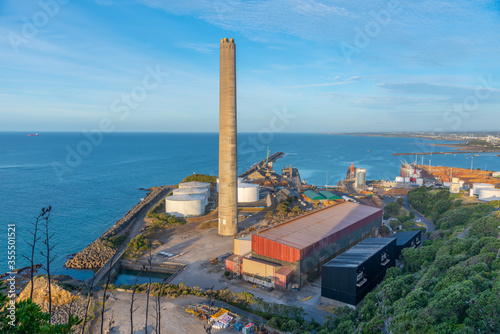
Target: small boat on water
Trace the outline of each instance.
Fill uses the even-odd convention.
[[[35,134],[27,134],[27,136],[38,136],[38,133],[33,133]]]

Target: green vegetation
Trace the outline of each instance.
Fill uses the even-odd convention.
[[[201,182],[211,183],[213,186],[217,181],[217,177],[215,176],[200,174],[195,174],[185,177],[181,183],[188,182],[196,181]]]
[[[148,226],[146,233],[148,235],[152,234],[168,226],[179,225],[185,224],[185,220],[176,216],[167,214],[165,211],[165,199],[163,199],[149,211],[146,213],[146,218],[156,219],[152,224]]]
[[[133,256],[142,255],[143,252],[152,248],[152,242],[143,235],[141,234],[132,239],[127,245],[127,251]]]
[[[390,333],[397,334],[438,333],[442,334],[463,333],[500,333],[500,243],[498,238],[500,222],[498,214],[487,217],[494,208],[489,205],[456,206],[454,202],[448,200],[447,191],[439,191],[433,194],[427,188],[424,187],[410,191],[407,197],[415,208],[435,217],[439,229],[431,234],[429,240],[425,241],[420,249],[409,248],[402,251],[404,266],[402,271],[396,268],[390,268],[380,286],[365,297],[363,304],[358,310],[343,308],[336,310],[336,318],[327,319],[319,333]],[[460,232],[470,226],[470,230],[463,239],[456,238]]]
[[[393,217],[395,217],[399,215],[401,210],[401,206],[398,202],[394,201],[396,202],[391,202],[387,204],[384,208],[384,213],[388,215],[386,215],[387,219]]]
[[[415,209],[422,214],[435,223],[439,220],[446,211],[454,211],[452,210],[459,207],[463,204],[462,200],[455,200],[451,197],[448,189],[439,190],[437,191],[423,186],[409,191],[407,199]]]
[[[167,227],[168,226],[178,225],[182,225],[186,223],[187,222],[183,219],[166,213],[162,213],[158,214],[153,214],[149,217],[147,218],[154,218],[156,219],[152,224],[148,226],[146,233],[148,235],[152,234],[158,231]]]
[[[0,332],[7,334],[43,333],[52,334],[58,334],[73,333],[75,328],[82,321],[70,314],[67,324],[49,324],[50,314],[42,311],[41,308],[30,299],[20,302],[16,302],[11,314],[11,307],[9,295],[7,294],[5,285],[0,281]]]
[[[397,230],[401,226],[401,231],[416,230],[420,229],[425,234],[426,229],[422,227],[416,227],[412,219],[415,219],[415,213],[412,211],[408,212],[402,207],[404,203],[404,199],[399,197],[396,201],[388,203],[384,208],[384,212],[383,219],[386,220],[393,218],[397,218],[390,221],[389,225],[393,230]]]
[[[283,217],[287,215],[290,211],[289,204],[288,202],[281,202],[276,208],[276,209],[278,216]]]
[[[118,236],[114,236],[109,238],[103,238],[102,243],[103,241],[103,244],[111,248],[116,249],[124,242],[128,235],[128,233],[124,233],[124,234]]]
[[[158,215],[165,212],[165,198],[164,198],[155,205],[152,209],[147,212],[146,217],[147,218],[157,218],[157,214]],[[170,195],[170,193],[166,195]]]

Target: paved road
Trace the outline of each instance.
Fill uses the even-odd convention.
[[[404,199],[404,203],[403,206],[406,210],[410,211],[414,211],[416,220],[421,220],[421,222],[425,224],[427,231],[427,232],[431,232],[435,231],[435,227],[434,224],[418,212],[413,208],[411,206],[408,201],[406,196],[400,196]],[[390,196],[392,197],[387,197],[383,199],[384,206],[391,202],[395,201],[397,199],[396,196]]]

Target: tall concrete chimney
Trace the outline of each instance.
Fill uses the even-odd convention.
[[[236,79],[235,56],[235,44],[233,39],[225,38],[221,40],[220,49],[220,95],[219,118],[219,189],[218,212],[218,234],[226,236],[235,235],[237,232],[238,214],[237,199],[237,140],[236,135],[237,131],[236,110]]]

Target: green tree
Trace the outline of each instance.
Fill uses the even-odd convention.
[[[390,202],[384,207],[384,211],[392,217],[399,215],[399,214],[401,207],[397,202]]]
[[[483,217],[473,223],[469,231],[469,236],[480,238],[485,237],[496,237],[499,233],[500,220],[495,217]]]
[[[301,208],[299,208],[301,207],[297,205],[293,207],[291,211],[293,213],[297,215],[301,214],[302,212]]]

